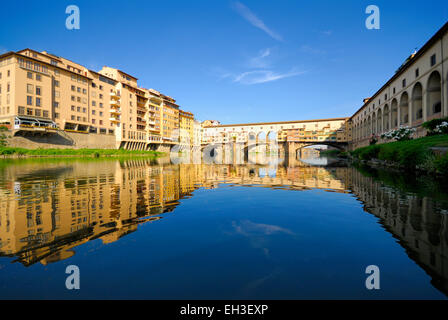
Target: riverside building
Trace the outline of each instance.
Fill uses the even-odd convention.
[[[121,148],[133,150],[165,150],[179,142],[173,131],[179,128],[179,107],[174,99],[155,90],[138,87],[137,78],[118,69],[104,66],[100,71],[96,72],[70,60],[45,52],[39,52],[31,49],[27,49],[16,52],[10,52],[0,55],[0,124],[8,127],[15,136],[41,135],[51,139],[51,136],[59,135],[67,140],[65,147],[69,147],[71,142],[84,141],[93,148],[105,145],[114,148]],[[89,135],[80,139],[79,134]]]

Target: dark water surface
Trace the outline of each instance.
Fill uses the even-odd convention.
[[[173,165],[163,161],[109,159],[105,160],[59,160],[1,161],[0,169],[0,298],[138,298],[171,299],[409,299],[445,299],[448,292],[447,229],[448,193],[432,179],[411,177],[318,162],[319,166],[312,166],[312,161],[275,167],[256,165]],[[376,264],[380,269],[381,290],[367,290],[365,268]],[[71,264],[80,268],[81,290],[66,290],[66,269]]]

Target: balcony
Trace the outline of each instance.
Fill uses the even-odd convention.
[[[120,115],[121,113],[122,112],[118,109],[111,109],[108,111],[112,114],[115,114]]]
[[[160,97],[154,96],[150,96],[149,99],[150,99],[150,103],[152,103],[157,106],[160,106],[161,102],[162,104],[162,99]]]
[[[114,107],[120,107],[120,100],[111,100],[110,103],[111,106]]]
[[[121,119],[118,115],[118,117],[110,117],[109,120],[113,123],[118,123],[122,120]]]
[[[120,95],[119,93],[115,91],[111,91],[110,94],[111,99],[115,100],[119,100],[120,99]]]

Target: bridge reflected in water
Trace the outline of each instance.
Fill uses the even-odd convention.
[[[432,284],[443,293],[448,294],[448,263],[447,259],[448,235],[446,214],[448,209],[446,199],[436,199],[431,195],[401,191],[363,174],[356,169],[335,163],[317,163],[321,166],[312,166],[313,158],[295,162],[283,159],[279,166],[249,164],[243,165],[213,164],[172,164],[166,159],[156,160],[135,159],[121,160],[50,160],[12,161],[0,167],[0,255],[26,266],[31,266],[37,263],[45,265],[71,258],[75,253],[74,248],[93,240],[100,239],[103,244],[113,243],[138,230],[139,225],[157,223],[194,195],[197,189],[214,189],[221,185],[269,188],[279,190],[303,191],[317,189],[327,192],[353,194],[364,204],[363,210],[379,218],[378,222],[393,236],[406,251],[410,259],[414,260],[432,279]]]

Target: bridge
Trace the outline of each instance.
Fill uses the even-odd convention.
[[[292,121],[238,124],[226,125],[217,125],[204,127],[202,135],[202,148],[211,145],[222,145],[235,144],[244,148],[245,152],[259,152],[265,150],[275,150],[279,153],[293,155],[305,147],[315,145],[326,145],[343,150],[347,149],[348,143],[351,139],[351,125],[348,117],[338,118]]]

